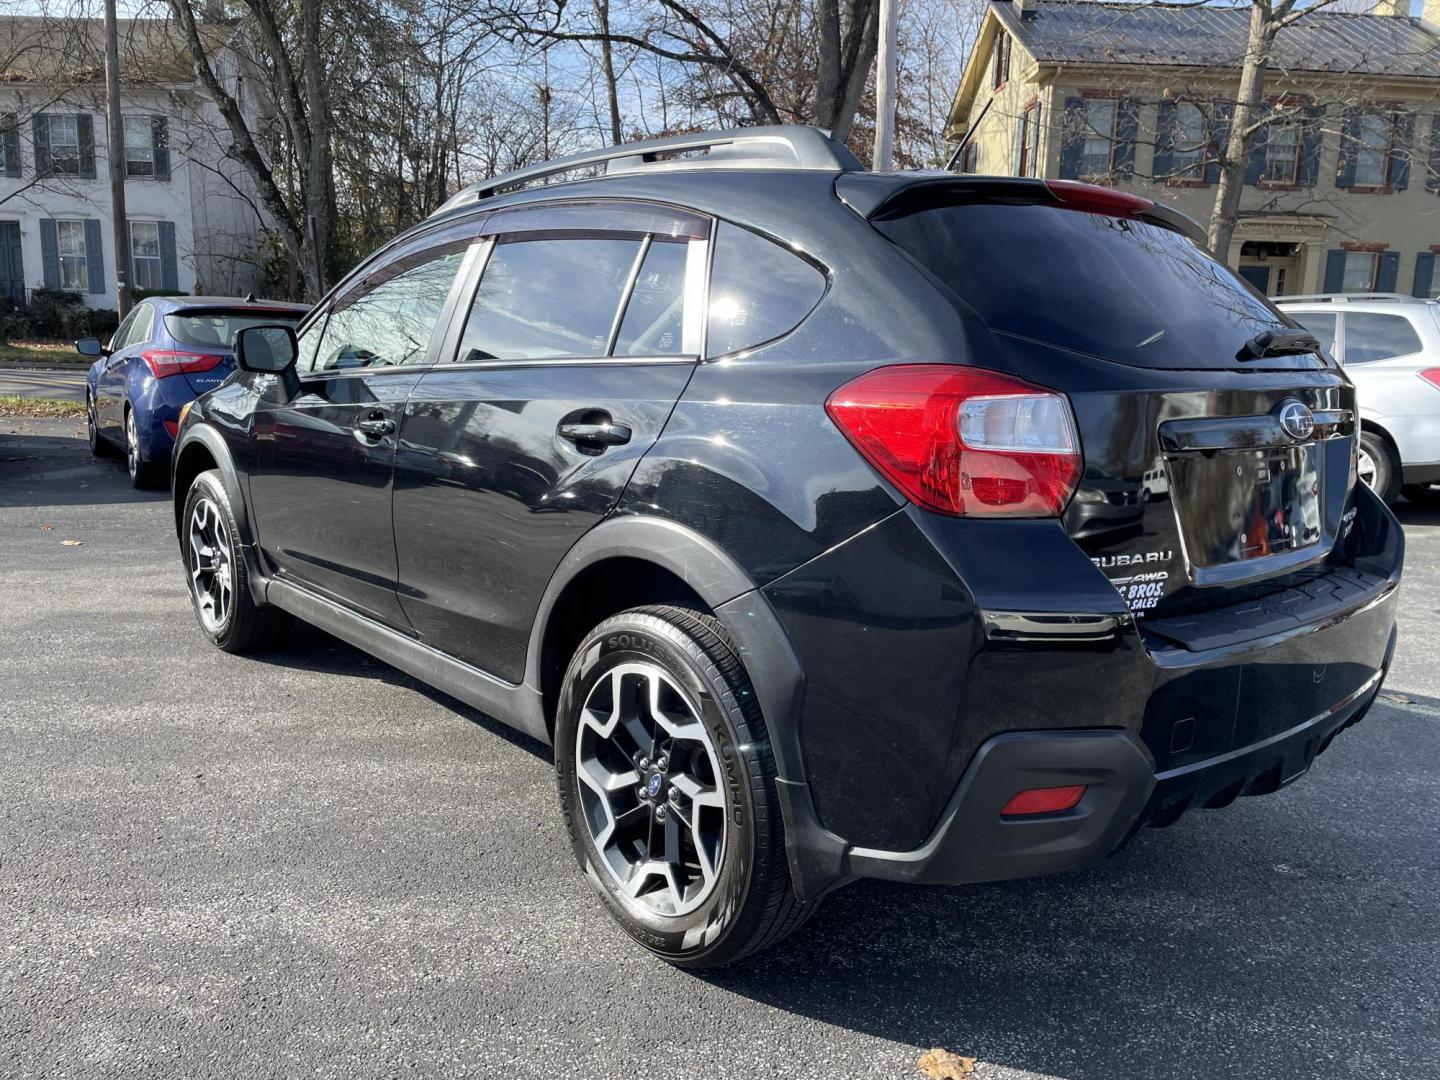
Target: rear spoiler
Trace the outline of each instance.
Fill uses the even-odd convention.
[[[836,180],[836,195],[867,221],[885,215],[959,203],[1040,204],[1143,220],[1181,234],[1204,248],[1207,242],[1206,231],[1195,219],[1176,209],[1124,191],[1074,181],[992,176],[958,176],[947,173],[878,174],[865,172],[842,173]]]

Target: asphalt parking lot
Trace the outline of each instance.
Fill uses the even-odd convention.
[[[1402,508],[1409,544],[1399,652],[1382,701],[1292,788],[1149,832],[1099,866],[1069,876],[951,890],[861,884],[837,894],[795,938],[740,968],[703,978],[675,971],[631,947],[591,898],[562,835],[548,751],[319,632],[299,632],[286,650],[244,659],[214,651],[196,631],[183,585],[166,495],[131,492],[118,462],[92,462],[75,421],[0,421],[0,1077],[460,1076],[547,1077],[913,1077],[916,1056],[932,1046],[979,1058],[978,1078],[1419,1077],[1440,1075],[1440,516]]]

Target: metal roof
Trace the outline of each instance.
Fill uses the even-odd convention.
[[[1250,7],[1218,7],[1160,3],[1140,5],[1089,0],[1036,0],[1035,15],[1022,19],[1013,4],[1002,0],[990,6],[1018,42],[1041,63],[1059,63],[1238,68],[1245,51]],[[1415,18],[1323,12],[1308,13],[1277,36],[1271,70],[1348,73],[1440,79],[1440,37],[1424,28]]]

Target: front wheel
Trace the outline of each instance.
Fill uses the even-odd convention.
[[[100,434],[97,409],[93,394],[87,390],[86,403],[87,433],[89,448],[93,456],[100,457],[108,457],[113,455],[113,449],[110,443]]]
[[[657,606],[633,609],[602,622],[581,643],[565,674],[555,730],[556,768],[562,806],[577,860],[613,917],[640,944],[670,962],[688,968],[719,967],[765,947],[794,929],[814,905],[801,905],[792,888],[777,797],[774,764],[765,724],[748,678],[720,623],[709,615],[678,607]]]
[[[240,533],[220,472],[211,470],[199,474],[191,485],[183,511],[181,541],[192,604],[202,631],[219,649],[234,653],[248,652],[272,642],[289,623],[288,617],[277,608],[256,604],[250,592],[247,567],[238,546]]]

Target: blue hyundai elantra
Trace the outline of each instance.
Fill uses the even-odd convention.
[[[76,348],[81,354],[98,357],[88,372],[86,399],[90,448],[97,455],[109,454],[114,446],[124,450],[130,479],[137,489],[167,486],[170,458],[182,406],[221,383],[234,371],[232,344],[236,330],[256,324],[297,323],[309,308],[304,305],[234,298],[184,296],[148,298],[137,303],[106,346],[98,337],[77,341]]]

